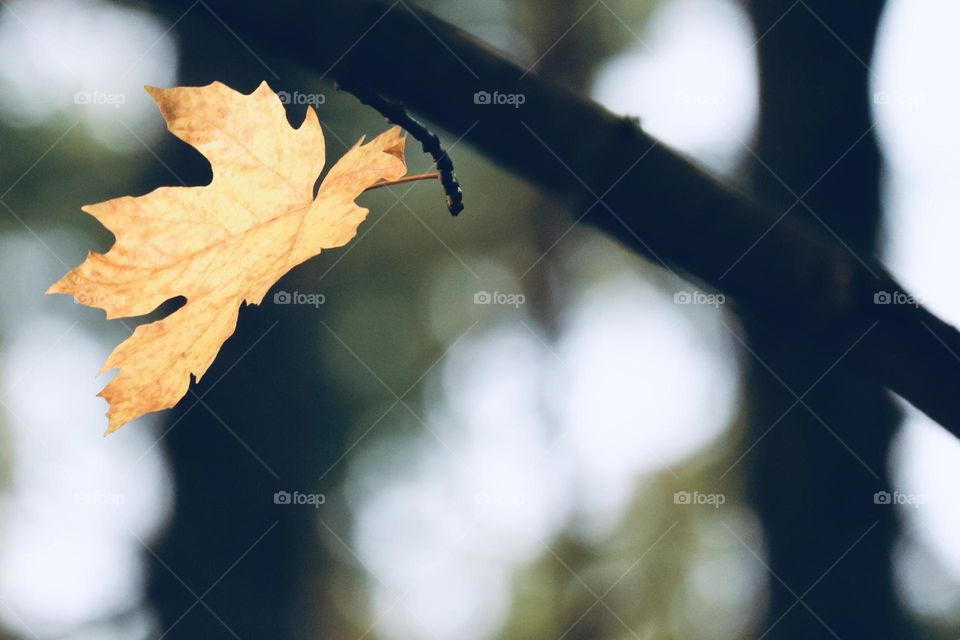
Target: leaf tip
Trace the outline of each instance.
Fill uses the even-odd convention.
[[[110,418],[108,413],[109,423],[102,437],[107,437],[121,428],[126,423]]]
[[[43,295],[62,294],[74,294],[76,290],[76,269],[64,275],[61,279],[60,279],[49,286]]]
[[[106,437],[118,430],[129,422],[131,418],[129,415],[120,415],[118,408],[111,400],[111,396],[108,385],[97,394],[97,397],[102,398],[108,402],[109,408],[104,414],[108,419],[108,425],[106,430],[103,435]],[[100,373],[104,373],[102,369]]]
[[[320,125],[318,114],[313,106],[307,106],[306,112],[304,120],[300,128],[302,128],[306,125],[315,126],[319,127],[319,123]]]

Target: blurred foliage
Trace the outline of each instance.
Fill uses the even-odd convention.
[[[443,449],[433,430],[449,393],[470,394],[470,388],[452,388],[444,381],[444,362],[453,346],[522,322],[548,359],[561,341],[580,292],[623,277],[645,282],[668,300],[682,284],[583,225],[570,229],[576,217],[461,143],[444,135],[464,188],[466,211],[454,220],[447,213],[437,184],[417,183],[371,192],[361,200],[372,211],[353,244],[324,254],[285,277],[277,289],[323,292],[327,302],[310,317],[312,341],[296,347],[325,383],[317,392],[331,399],[329,420],[344,427],[343,440],[321,431],[315,444],[338,462],[330,469],[310,469],[330,491],[328,503],[316,518],[314,545],[331,560],[321,569],[303,568],[295,625],[303,638],[416,637],[376,626],[386,607],[374,597],[380,578],[368,572],[354,548],[361,526],[362,498],[414,474]],[[695,447],[695,453],[661,471],[633,477],[629,499],[612,528],[597,534],[571,516],[534,557],[514,564],[507,587],[508,608],[502,625],[491,637],[554,640],[558,638],[729,639],[752,636],[761,618],[766,584],[761,527],[743,500],[743,469],[726,474],[737,463],[743,426],[739,408],[721,435]],[[183,150],[176,141],[153,138],[117,151],[90,136],[80,109],[67,110],[39,125],[22,128],[0,120],[0,190],[8,215],[0,216],[4,287],[0,321],[0,355],[31,318],[66,317],[100,340],[102,352],[124,328],[104,321],[102,314],[41,297],[44,287],[81,260],[88,249],[106,250],[111,235],[78,209],[81,205],[164,184],[176,184],[181,165],[167,166]],[[595,73],[611,56],[636,46],[656,2],[649,0],[480,2],[425,0],[418,4],[504,50],[509,56],[578,90],[587,90]],[[262,72],[275,89],[324,95],[320,112],[331,157],[337,157],[362,135],[386,128],[381,116],[307,72],[263,61],[280,72],[280,80]],[[674,502],[675,493],[701,487],[728,496],[723,508],[687,508]],[[476,291],[523,292],[528,302],[522,309],[471,304]],[[2,412],[3,475],[10,477],[16,440],[28,437]],[[562,381],[540,380],[540,418],[558,434],[550,402],[565,388]],[[717,321],[734,322],[728,315],[691,311],[686,321],[720,344]],[[102,637],[136,637],[116,620],[93,620]],[[412,174],[430,169],[430,161],[412,144],[407,152]],[[125,452],[114,442],[145,426],[134,424],[100,445],[116,456]],[[62,429],[85,429],[83,437],[100,438],[96,420],[85,419]],[[236,57],[230,64],[260,65],[244,47],[232,42]],[[0,615],[25,637],[24,622],[8,610]],[[232,38],[210,21],[211,39],[228,44]],[[231,424],[240,435],[276,425]],[[299,125],[305,107],[292,106],[289,121]],[[265,376],[300,375],[294,370],[258,372]],[[738,374],[736,363],[727,364],[729,377]],[[68,631],[59,637],[94,637]],[[462,463],[451,453],[450,468]],[[52,455],[50,467],[63,463]]]

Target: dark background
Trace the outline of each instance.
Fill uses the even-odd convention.
[[[331,163],[359,138],[387,128],[381,116],[318,76],[243,41],[201,1],[175,20],[141,7],[92,0],[4,1],[0,16],[0,415],[5,493],[0,548],[0,622],[10,638],[638,638],[955,638],[960,632],[960,514],[954,495],[960,449],[952,438],[878,388],[846,377],[834,365],[736,318],[729,305],[578,221],[583,212],[565,209],[441,131],[465,189],[467,210],[454,220],[434,182],[401,185],[361,196],[371,212],[355,240],[292,271],[273,290],[324,295],[320,306],[265,304],[241,310],[239,326],[208,373],[176,408],[134,422],[106,440],[96,370],[140,319],[105,321],[101,312],[41,293],[92,249],[105,251],[112,238],[79,206],[164,185],[207,183],[210,168],[196,152],[169,135],[141,85],[203,85],[216,79],[246,93],[263,81],[292,96],[288,117],[298,126],[307,102],[317,103]],[[960,317],[952,292],[957,132],[952,62],[960,52],[949,27],[959,16],[953,3],[699,0],[456,1],[415,3],[497,47],[521,66],[639,119],[646,130],[785,213],[824,227],[858,256],[887,255],[896,274],[948,320]],[[322,505],[276,503],[276,492],[307,494]],[[430,170],[430,160],[409,144],[411,172]],[[516,304],[482,304],[485,294],[508,294]]]

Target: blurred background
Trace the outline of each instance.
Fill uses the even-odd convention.
[[[238,329],[205,377],[175,409],[141,419],[108,438],[98,368],[141,319],[105,321],[103,312],[42,292],[93,249],[105,252],[113,238],[79,206],[166,185],[205,185],[210,168],[196,152],[171,136],[142,86],[201,85],[217,79],[247,93],[264,80],[285,96],[292,124],[313,103],[326,130],[329,164],[360,137],[386,129],[382,117],[324,79],[245,43],[201,1],[177,19],[105,0],[4,0],[0,9],[0,477],[0,634],[9,638],[546,639],[955,638],[960,634],[959,443],[914,410],[825,366],[806,373],[788,346],[735,318],[731,303],[632,253],[442,131],[464,187],[467,211],[454,220],[434,183],[400,185],[361,196],[371,213],[351,245],[324,253],[285,276],[261,306],[242,309]],[[859,255],[881,253],[904,284],[947,320],[960,320],[954,285],[960,90],[954,80],[960,5],[950,0],[859,3],[708,0],[400,1],[391,10],[420,6],[458,25],[528,69],[590,96],[614,112],[638,116],[645,130],[783,211],[821,225]],[[431,169],[413,143],[407,151],[412,173]]]

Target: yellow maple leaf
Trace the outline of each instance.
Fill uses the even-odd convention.
[[[352,239],[368,212],[354,201],[366,189],[379,182],[397,180],[406,174],[403,133],[396,126],[363,145],[363,138],[330,169],[314,198],[314,188],[325,163],[324,139],[315,110],[308,108],[304,122],[296,130],[289,125],[281,101],[265,82],[248,96],[217,82],[203,87],[146,88],[158,105],[172,133],[200,151],[210,161],[214,175],[210,185],[195,187],[162,187],[140,197],[121,197],[82,208],[114,233],[116,242],[106,254],[90,253],[85,261],[46,291],[73,295],[78,302],[106,310],[107,319],[145,315],[169,299],[184,295],[186,304],[162,320],[140,326],[112,352],[100,373],[119,367],[120,373],[98,394],[110,402],[108,434],[141,415],[174,406],[188,391],[191,373],[199,382],[227,338],[234,332],[241,303],[260,304],[270,287],[290,269],[326,249],[341,246]]]

